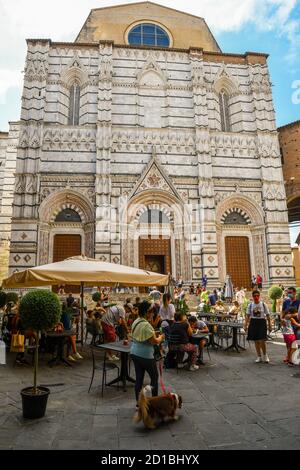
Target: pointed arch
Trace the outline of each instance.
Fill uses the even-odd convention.
[[[76,191],[67,189],[60,191],[56,191],[44,199],[39,208],[39,217],[41,222],[48,223],[53,223],[56,217],[59,213],[65,209],[71,209],[77,212],[80,217],[83,224],[88,223],[94,223],[95,216],[94,209],[91,204],[86,197]]]

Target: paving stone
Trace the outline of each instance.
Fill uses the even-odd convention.
[[[218,424],[209,424],[205,421],[202,428],[199,428],[200,433],[205,443],[209,446],[217,446],[236,443],[241,442],[241,439],[238,432],[230,425],[226,423]]]
[[[201,435],[195,432],[191,433],[177,433],[176,429],[176,433],[172,436],[176,443],[176,448],[179,450],[207,450],[208,448],[203,439]]]
[[[220,405],[218,408],[220,411],[226,418],[229,422],[233,424],[252,423],[257,423],[261,418],[255,413],[246,405],[241,403],[242,404],[232,404]]]
[[[134,439],[126,437],[120,437],[120,442],[119,449],[122,450],[129,450],[127,449],[136,450],[150,450],[151,448],[150,442],[148,438],[149,437],[142,437],[138,436],[134,438]]]
[[[190,415],[190,418],[197,428],[201,430],[202,429],[207,425],[205,424],[210,424],[221,425],[226,424],[226,420],[225,418],[219,411],[215,410],[211,411],[205,411],[198,411]]]
[[[257,424],[239,424],[234,426],[233,427],[234,431],[240,436],[243,441],[248,441],[252,442],[254,446],[257,441],[261,441],[270,440],[275,437],[265,429],[259,425]]]

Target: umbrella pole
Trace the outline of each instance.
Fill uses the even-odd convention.
[[[85,283],[81,282],[80,292],[81,298],[81,309],[80,307],[81,315],[81,344],[83,348],[83,320],[84,302],[84,284]]]

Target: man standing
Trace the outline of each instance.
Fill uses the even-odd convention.
[[[300,299],[299,301],[296,297],[296,288],[294,287],[289,287],[287,290],[287,297],[283,302],[282,309],[282,313],[286,313],[290,307],[294,307],[298,311],[300,304]]]
[[[202,287],[206,290],[208,279],[207,281],[207,276],[205,273],[202,278]]]
[[[254,341],[257,354],[257,358],[255,362],[258,363],[262,362],[269,363],[269,358],[266,352],[267,330],[267,322],[268,324],[268,328],[270,333],[272,330],[271,319],[269,310],[266,304],[262,301],[260,301],[260,290],[253,290],[252,294],[253,300],[248,306],[247,310],[245,327],[245,331],[248,331],[247,340],[250,341]]]
[[[258,274],[256,278],[256,280],[257,288],[261,290],[262,288],[262,278],[260,274]]]

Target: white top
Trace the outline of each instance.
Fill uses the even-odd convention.
[[[282,327],[281,329],[283,334],[285,335],[289,334],[294,334],[294,331],[290,320],[283,318],[282,321]]]
[[[162,304],[159,311],[159,313],[161,320],[173,320],[174,322],[175,308],[173,304],[169,304],[166,309]]]
[[[266,317],[270,315],[270,314],[269,310],[267,306],[264,302],[260,301],[260,302],[256,304],[257,303],[252,302],[248,305],[247,312],[247,316],[250,316],[251,318],[258,319],[266,319]]]

